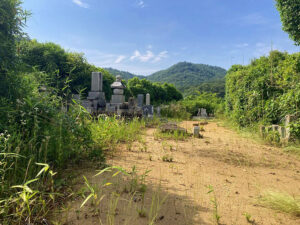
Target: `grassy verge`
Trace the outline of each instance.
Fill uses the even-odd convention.
[[[227,118],[223,117],[218,120],[215,120],[219,126],[225,127],[235,131],[236,132],[242,137],[251,139],[261,144],[279,147],[283,149],[284,152],[300,157],[300,147],[299,143],[295,142],[288,143],[281,143],[277,140],[279,140],[276,134],[275,136],[273,132],[270,132],[269,136],[265,139],[262,138],[259,132],[259,126],[258,124],[254,124],[250,127],[241,128],[238,125]]]

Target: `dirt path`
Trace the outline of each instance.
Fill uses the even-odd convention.
[[[113,223],[108,218],[109,210],[103,209],[100,213],[103,224],[123,224],[134,225],[149,224],[149,216],[151,205],[154,201],[153,196],[160,195],[160,202],[166,197],[165,202],[155,205],[161,206],[155,224],[174,225],[197,224],[215,224],[216,220],[214,216],[215,212],[221,217],[220,224],[234,224],[239,225],[248,224],[244,214],[251,215],[251,219],[256,220],[251,224],[263,224],[267,225],[276,224],[293,225],[300,224],[300,219],[259,206],[256,199],[266,190],[280,191],[299,196],[300,192],[300,171],[299,162],[295,157],[282,153],[282,150],[258,144],[252,140],[242,138],[234,132],[223,127],[219,127],[213,122],[205,126],[204,139],[189,138],[185,141],[163,140],[155,140],[154,135],[155,129],[148,129],[144,137],[144,146],[136,142],[130,150],[124,146],[116,156],[108,160],[109,164],[120,166],[129,170],[135,165],[139,173],[148,170],[152,170],[146,178],[147,190],[145,196],[144,210],[146,215],[145,219],[137,214],[142,205],[141,199],[129,198],[133,201],[128,200],[130,195],[125,192],[119,191],[122,193],[114,212]],[[91,208],[87,207],[81,210],[81,216],[75,216],[74,210],[79,207],[82,202],[75,201],[72,205],[68,218],[68,224],[101,224],[98,218],[89,215]],[[102,204],[112,205],[114,198],[104,198]],[[193,122],[183,122],[182,126],[187,128],[191,132]],[[162,157],[167,155],[173,157],[173,162],[163,162]],[[93,183],[99,183],[99,178],[93,178],[88,174]],[[118,179],[118,186],[122,183],[118,177],[113,179]],[[215,195],[216,205],[211,201]],[[207,193],[213,188],[213,192]],[[218,211],[214,210],[217,205]],[[156,189],[161,186],[160,191]],[[110,191],[115,187],[111,186]]]

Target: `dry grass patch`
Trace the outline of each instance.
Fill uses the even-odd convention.
[[[288,194],[274,191],[266,191],[263,195],[263,196],[259,198],[259,203],[264,206],[278,211],[287,213],[294,216],[300,217],[300,196],[298,196],[294,197]]]

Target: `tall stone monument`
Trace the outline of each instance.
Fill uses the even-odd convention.
[[[146,95],[146,105],[150,105],[150,94],[148,92]]]
[[[103,87],[103,78],[102,73],[98,72],[92,72],[91,86],[91,90],[88,95],[87,100],[90,102],[89,105],[91,112],[97,112],[99,108],[105,107],[106,103],[105,96],[105,94],[102,89]]]
[[[138,105],[137,103],[138,107],[142,108],[144,104],[144,95],[142,94],[138,94],[137,97]]]

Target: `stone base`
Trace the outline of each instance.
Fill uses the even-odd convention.
[[[112,95],[111,102],[111,104],[123,104],[125,101],[125,96],[123,95]]]
[[[94,103],[96,103],[97,100],[97,107],[105,107],[106,103],[105,97],[105,93],[103,92],[89,92],[89,94],[87,98],[89,100],[93,102]]]
[[[153,116],[154,110],[153,111],[153,106],[151,105],[146,105],[142,107],[143,115],[145,117],[146,117],[149,116],[147,117]]]

